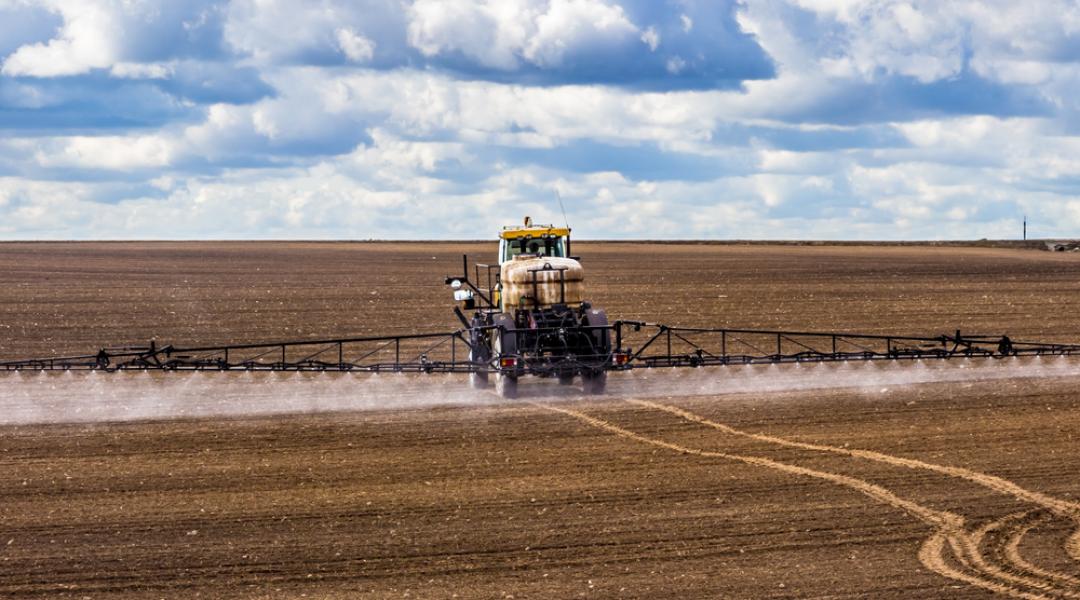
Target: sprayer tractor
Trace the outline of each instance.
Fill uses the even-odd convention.
[[[475,264],[477,281],[469,279],[468,256],[463,257],[463,276],[445,278],[454,291],[455,313],[468,332],[470,361],[479,367],[469,375],[474,387],[487,387],[492,376],[499,394],[505,397],[515,397],[519,378],[525,375],[552,378],[567,386],[580,376],[585,393],[598,394],[604,391],[608,371],[626,356],[613,352],[610,328],[606,312],[586,301],[583,268],[579,258],[571,254],[570,228],[534,224],[527,216],[523,226],[503,228],[499,235],[498,264]]]
[[[457,304],[453,310],[463,327],[455,331],[198,346],[162,344],[153,339],[149,344],[104,347],[90,353],[0,361],[0,370],[189,371],[321,371],[413,374],[466,373],[474,386],[487,388],[492,382],[503,397],[516,397],[519,381],[527,377],[551,378],[566,386],[580,379],[585,394],[603,394],[609,373],[634,369],[727,367],[741,365],[862,361],[913,361],[962,358],[1002,359],[1011,357],[1080,355],[1080,344],[1014,340],[1005,335],[944,334],[903,336],[868,333],[745,329],[725,327],[688,327],[624,320],[610,321],[605,311],[587,301],[582,263],[572,252],[569,227],[533,224],[527,217],[523,226],[505,227],[499,234],[498,263],[470,265],[465,255],[462,275],[445,278]]]

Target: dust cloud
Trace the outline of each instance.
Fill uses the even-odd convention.
[[[1015,379],[1080,376],[1080,359],[1061,356],[997,358],[963,358],[904,361],[865,361],[859,360],[825,363],[738,365],[719,368],[637,370],[609,380],[608,394],[622,396],[693,396],[753,393],[771,393],[838,388],[864,388],[875,391],[927,383],[950,383]]]
[[[38,372],[0,373],[0,425],[104,422],[244,416],[417,408],[441,405],[479,405],[501,401],[493,393],[471,389],[465,376],[349,373],[249,372],[98,372],[94,371]]]
[[[498,397],[493,390],[471,390],[466,375],[423,375],[354,373],[208,372],[19,372],[0,373],[0,425],[109,422],[427,408],[439,406],[479,406],[516,402]],[[878,392],[915,384],[1080,376],[1080,360],[1063,357],[1029,357],[1001,359],[972,359],[749,365],[692,369],[644,369],[608,375],[607,397],[723,396],[727,394],[766,393],[837,388],[865,388]],[[584,398],[578,386],[559,386],[554,380],[522,379],[521,399],[575,400]]]

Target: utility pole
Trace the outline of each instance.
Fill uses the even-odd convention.
[[[1023,240],[1026,241],[1027,239],[1027,222],[1026,215],[1024,215],[1023,220]]]

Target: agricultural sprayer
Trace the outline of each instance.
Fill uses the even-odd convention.
[[[528,377],[552,378],[567,386],[579,380],[586,394],[603,393],[609,372],[648,368],[688,368],[771,363],[807,363],[849,361],[894,361],[964,357],[1002,358],[1011,356],[1080,355],[1080,345],[1014,340],[1005,335],[966,335],[958,331],[934,336],[901,336],[832,332],[809,332],[722,328],[692,328],[625,320],[610,320],[605,310],[587,301],[583,264],[572,253],[569,228],[533,224],[527,217],[523,226],[505,227],[499,234],[498,262],[472,264],[463,256],[462,274],[444,279],[454,292],[454,312],[463,326],[456,331],[311,340],[298,340],[209,346],[147,345],[102,348],[90,354],[1,361],[0,370],[170,370],[340,371],[468,374],[472,385],[483,388],[493,384],[503,397],[516,397],[519,380]]]

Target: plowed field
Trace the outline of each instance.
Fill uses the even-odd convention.
[[[464,393],[455,377],[397,380],[312,375],[235,380],[220,374],[0,375],[0,597],[137,598],[534,598],[675,597],[1078,598],[1080,586],[1080,360],[968,361],[932,367],[847,366],[613,376],[607,397],[592,398],[534,385],[521,401],[506,403],[488,393]],[[56,244],[0,244],[0,358],[75,352],[129,342],[213,343],[455,328],[443,276],[459,270],[462,251],[487,260],[490,245],[298,243]],[[678,324],[924,334],[960,329],[1021,339],[1080,340],[1080,256],[1031,251],[963,248],[581,244],[591,297],[616,317]]]

